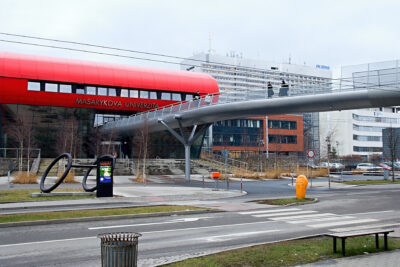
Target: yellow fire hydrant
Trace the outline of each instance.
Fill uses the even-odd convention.
[[[306,191],[308,183],[308,179],[303,175],[299,175],[296,180],[296,197],[299,199],[304,199],[306,194]]]

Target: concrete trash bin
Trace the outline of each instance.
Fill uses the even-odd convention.
[[[101,240],[101,262],[103,267],[130,267],[137,266],[138,237],[142,234],[127,232],[120,232],[118,233],[109,233],[99,234],[98,236]]]

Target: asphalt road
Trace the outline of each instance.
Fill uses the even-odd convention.
[[[255,210],[246,210],[185,216],[175,216],[107,221],[85,222],[40,226],[0,228],[0,266],[100,266],[100,242],[96,235],[100,233],[113,232],[137,232],[143,235],[139,240],[139,265],[144,266],[151,266],[181,259],[249,245],[321,234],[326,232],[377,227],[400,227],[400,209],[398,205],[400,198],[400,185],[380,185],[364,187],[353,187],[342,189],[313,188],[307,192],[309,197],[318,197],[320,201],[313,204],[285,207],[267,207]],[[240,198],[220,200],[221,203],[238,203],[255,199],[287,196],[293,195],[294,189],[288,186],[289,180],[250,182],[245,184],[248,195]],[[238,188],[240,183],[231,183],[231,188]]]

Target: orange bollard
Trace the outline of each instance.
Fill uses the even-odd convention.
[[[304,199],[306,194],[306,190],[308,183],[308,179],[303,175],[299,175],[296,180],[296,197],[299,199]]]
[[[212,172],[212,178],[214,179],[218,179],[220,177],[220,173],[218,172]]]

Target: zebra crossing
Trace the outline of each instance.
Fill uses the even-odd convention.
[[[303,224],[306,226],[313,228],[320,228],[335,227],[343,225],[350,225],[355,224],[370,223],[379,221],[378,219],[366,218],[358,218],[354,216],[348,215],[340,215],[332,213],[328,213],[311,210],[304,210],[297,208],[286,208],[284,209],[275,209],[259,210],[238,212],[238,214],[247,215],[258,218],[265,218],[272,221],[277,221],[284,222],[292,224]]]

